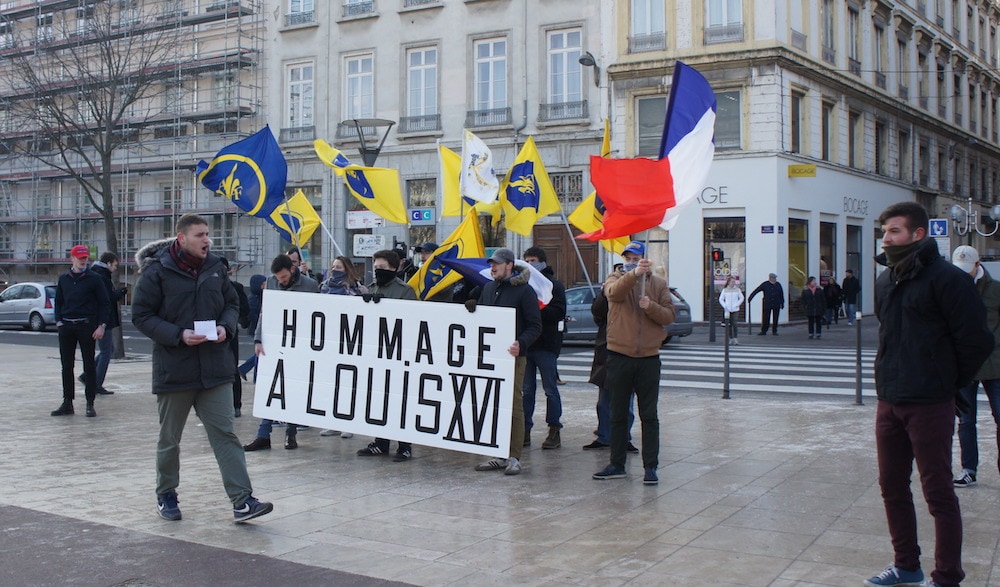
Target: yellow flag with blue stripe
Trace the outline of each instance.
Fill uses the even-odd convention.
[[[364,205],[367,209],[386,220],[400,224],[408,224],[409,220],[400,185],[399,171],[395,169],[368,167],[353,164],[338,150],[322,139],[317,139],[314,143],[314,149],[321,161],[332,168],[337,175],[343,179],[350,193]]]
[[[478,219],[478,214],[474,209],[470,209],[465,218],[452,234],[442,243],[408,282],[420,300],[428,300],[463,278],[462,274],[442,263],[441,259],[472,258],[486,257]]]
[[[442,217],[462,216],[465,211],[472,208],[476,209],[478,213],[491,215],[494,226],[499,222],[501,214],[501,203],[498,199],[488,203],[472,199],[462,195],[460,183],[462,170],[461,155],[446,147],[439,145],[439,152],[441,172],[440,179],[443,206]]]
[[[526,236],[530,235],[533,227],[539,218],[556,212],[561,209],[558,199],[536,146],[533,137],[529,137],[515,159],[501,186],[500,191],[507,229]]]
[[[321,219],[308,199],[300,188],[295,195],[276,207],[267,220],[276,228],[283,239],[297,246],[301,246],[308,241],[321,223]]]

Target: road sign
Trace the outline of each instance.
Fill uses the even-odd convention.
[[[347,211],[346,216],[346,228],[350,230],[362,230],[377,227],[381,227],[385,226],[385,219],[368,210],[358,210],[356,211]]]
[[[353,236],[353,255],[356,257],[370,257],[375,252],[386,248],[386,237],[382,235],[358,234]]]
[[[930,236],[935,237],[949,237],[948,224],[948,219],[930,219]]]
[[[431,207],[425,208],[411,208],[409,211],[410,224],[414,226],[431,226],[435,225],[436,221],[434,216],[435,208]]]

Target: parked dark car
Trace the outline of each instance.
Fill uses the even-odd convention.
[[[56,289],[55,283],[21,283],[11,285],[0,293],[0,325],[17,325],[36,331],[43,331],[49,326],[55,324],[54,313],[54,304]]]
[[[566,290],[567,304],[567,331],[563,339],[570,341],[593,341],[596,335],[597,328],[590,310],[591,305],[597,292],[601,286],[595,285],[591,287],[587,286],[570,287]],[[670,288],[673,303],[676,310],[676,317],[674,322],[665,328],[664,344],[676,337],[684,337],[690,335],[693,330],[690,308],[688,304],[675,288]]]

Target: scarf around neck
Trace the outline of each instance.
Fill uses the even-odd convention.
[[[175,263],[181,270],[197,279],[200,270],[205,260],[193,257],[185,252],[180,246],[179,241],[175,240],[168,250],[168,252]]]

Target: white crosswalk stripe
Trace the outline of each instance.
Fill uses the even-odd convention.
[[[742,392],[778,392],[844,395],[854,395],[856,382],[856,350],[844,348],[809,348],[741,345],[730,348],[730,393],[735,394]],[[690,388],[722,391],[724,378],[724,351],[721,346],[688,344],[670,344],[661,350],[661,384],[663,389],[678,388]],[[558,363],[561,378],[567,382],[584,383],[588,381],[593,353],[590,347],[564,347]],[[862,391],[865,396],[874,396],[873,366],[875,353],[874,349],[863,349],[861,358],[862,366]]]

